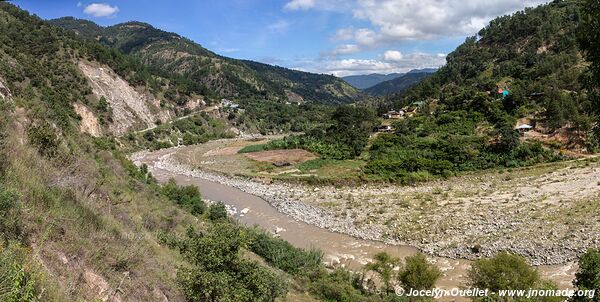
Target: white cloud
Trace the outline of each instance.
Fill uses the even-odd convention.
[[[345,41],[353,39],[354,35],[354,29],[352,28],[345,28],[341,29],[338,29],[335,34],[332,38],[333,41]]]
[[[284,6],[284,9],[289,10],[306,10],[315,7],[315,0],[293,0],[289,2]]]
[[[402,60],[404,56],[403,55],[400,51],[391,50],[387,50],[383,55],[384,60],[387,61],[400,61]]]
[[[511,13],[524,8],[548,2],[548,0],[405,0],[356,0],[352,1],[326,0],[294,0],[286,3],[285,8],[289,10],[307,9],[322,10],[329,10],[334,9],[350,14],[355,18],[367,22],[371,25],[360,28],[347,28],[339,29],[332,39],[336,41],[353,41],[360,45],[374,47],[410,40],[423,40],[447,37],[471,35],[475,34],[492,19],[498,16]]]
[[[112,6],[108,4],[104,3],[93,3],[89,5],[87,5],[84,9],[84,13],[96,17],[111,17],[118,12],[119,12],[119,8],[116,6]]]
[[[362,74],[379,73],[383,74],[407,72],[414,69],[431,68],[436,68],[445,64],[445,56],[440,56],[436,54],[418,53],[402,54],[396,51],[387,51],[382,54],[379,59],[324,59],[313,61],[308,61],[302,62],[302,66],[295,69],[313,72],[331,74],[338,76],[344,76]]]
[[[361,51],[360,47],[358,45],[354,44],[342,44],[344,45],[339,45],[333,50],[329,52],[324,53],[321,55],[326,56],[335,57],[341,55],[347,55],[357,53]]]
[[[357,5],[353,11],[353,17],[369,21],[375,29],[356,29],[355,34],[356,42],[370,45],[377,43],[395,42],[399,41],[419,39],[419,40],[450,36],[472,35],[476,33],[492,19],[500,15],[511,13],[529,6],[537,5],[546,2],[538,0],[465,0],[461,1],[451,0],[358,0]],[[368,40],[360,39],[361,30],[371,32]]]

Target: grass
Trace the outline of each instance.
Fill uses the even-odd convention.
[[[248,145],[239,150],[238,153],[247,153],[258,152],[267,150],[267,144],[255,144],[251,145]]]

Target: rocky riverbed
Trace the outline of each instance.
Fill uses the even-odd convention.
[[[413,187],[406,187],[391,185],[365,185],[357,187],[312,186],[277,182],[269,183],[192,168],[177,161],[173,156],[177,150],[170,149],[152,163],[153,167],[184,175],[195,177],[223,184],[263,198],[279,211],[296,220],[330,230],[363,239],[381,241],[389,244],[414,246],[429,254],[445,257],[471,259],[490,256],[500,251],[508,250],[525,256],[535,265],[565,263],[571,261],[588,248],[600,246],[600,222],[596,219],[600,213],[600,169],[597,162],[573,165],[538,173],[528,172],[522,177],[501,174],[441,181]],[[143,153],[133,154],[132,159],[137,162],[147,154]]]

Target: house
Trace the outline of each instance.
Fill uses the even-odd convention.
[[[231,101],[227,99],[222,99],[221,102],[222,107],[224,108],[228,108],[235,109],[240,107],[240,105]]]
[[[390,110],[382,116],[386,119],[400,119],[403,117],[404,113],[405,112],[401,110],[399,111]]]
[[[533,129],[533,126],[532,126],[528,124],[524,124],[517,126],[515,129],[519,131],[522,134],[529,131]]]

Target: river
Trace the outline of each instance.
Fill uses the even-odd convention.
[[[137,158],[138,162],[147,164],[154,177],[160,182],[165,182],[172,177],[180,185],[194,185],[198,187],[204,198],[214,201],[221,201],[238,209],[237,219],[250,226],[256,225],[268,231],[273,232],[278,228],[280,237],[297,247],[306,248],[316,248],[324,251],[326,264],[347,267],[354,270],[358,270],[372,259],[373,255],[383,250],[393,256],[402,258],[417,253],[418,249],[410,246],[400,245],[388,245],[383,243],[359,239],[343,234],[334,232],[301,222],[296,221],[281,213],[264,200],[233,187],[196,177],[181,174],[159,168],[155,165],[159,158],[175,151],[177,149],[167,149],[146,153],[141,158]],[[436,286],[445,289],[449,289],[466,286],[466,278],[471,261],[467,260],[438,257],[430,258],[443,273]],[[552,280],[562,289],[567,288],[572,288],[572,281],[576,267],[572,262],[562,265],[550,265],[538,267],[542,277]],[[248,212],[244,214],[239,214],[239,210],[248,208]]]

